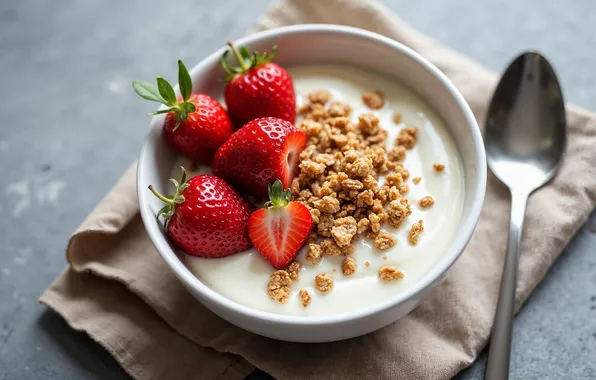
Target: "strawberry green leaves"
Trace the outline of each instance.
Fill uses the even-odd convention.
[[[181,97],[181,100],[178,100],[174,90],[170,83],[165,78],[157,77],[157,87],[150,83],[142,81],[133,81],[133,88],[136,93],[144,99],[161,103],[169,108],[154,111],[148,115],[156,115],[165,113],[174,112],[177,120],[174,131],[179,127],[181,121],[188,121],[188,115],[196,110],[196,105],[190,99],[192,91],[192,81],[189,73],[182,61],[180,59],[178,62],[179,73],[178,73]]]
[[[176,96],[174,91],[172,87],[167,80],[164,79],[160,77],[157,77],[158,88],[159,92],[162,97],[166,102],[167,105],[171,105],[175,103],[176,103]]]
[[[178,63],[179,73],[178,71],[180,91],[182,96],[185,101],[189,99],[192,89],[192,83],[190,75],[188,71],[182,61],[178,59]]]
[[[133,88],[138,95],[145,99],[161,103],[165,103],[165,101],[160,95],[156,87],[152,84],[147,82],[141,81],[133,81]]]
[[[179,181],[175,179],[169,179],[175,185],[176,191],[174,195],[166,196],[162,195],[154,189],[152,185],[149,186],[149,190],[159,199],[167,204],[159,210],[157,214],[157,220],[162,216],[166,223],[173,215],[175,211],[175,204],[181,204],[186,200],[182,194],[183,190],[187,188],[189,185],[186,181],[187,174],[185,168],[181,167],[182,172],[181,177]]]
[[[288,205],[291,201],[292,195],[289,189],[284,190],[282,182],[278,179],[276,179],[273,184],[268,184],[268,193],[270,200],[263,205],[267,208],[282,208]]]
[[[225,51],[220,59],[221,66],[228,75],[226,77],[223,81],[231,81],[236,76],[264,64],[268,63],[273,60],[276,50],[276,46],[273,46],[270,53],[265,52],[261,53],[254,51],[251,55],[247,48],[243,46],[239,49],[235,46],[233,42],[229,41],[227,43],[231,49]],[[230,66],[226,60],[230,52],[231,51],[240,67]]]

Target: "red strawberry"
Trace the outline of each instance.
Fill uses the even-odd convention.
[[[268,185],[277,178],[281,179],[284,188],[288,188],[297,172],[300,152],[304,149],[307,139],[305,133],[287,121],[276,118],[262,118],[253,120],[237,131],[222,145],[215,155],[212,166],[214,174],[226,180],[233,185],[256,197],[266,197]]]
[[[149,115],[167,113],[164,126],[164,134],[172,146],[182,154],[202,164],[210,164],[216,151],[229,137],[234,130],[230,119],[226,112],[218,102],[206,94],[191,94],[192,86],[191,78],[184,64],[179,59],[179,77],[181,97],[176,98],[173,88],[165,79],[157,77],[158,87],[146,82],[133,81],[133,87],[136,93],[146,99],[158,102],[166,105],[168,109],[153,112]]]
[[[228,256],[238,252],[246,250],[251,247],[247,229],[250,216],[254,210],[254,206],[242,197],[238,192],[222,179],[209,175],[197,175],[186,182],[186,171],[182,167],[182,176],[179,182],[174,179],[169,180],[176,185],[176,194],[166,197],[160,194],[150,185],[149,189],[166,204],[158,213],[157,217],[163,216],[166,223],[167,232],[172,241],[187,254],[207,258],[215,258]]]
[[[281,181],[276,180],[269,190],[270,201],[266,202],[265,207],[254,212],[250,217],[248,230],[251,241],[257,250],[277,269],[282,269],[288,266],[294,259],[310,235],[313,225],[311,214],[306,206],[298,202],[291,202],[291,190],[284,190]]]
[[[222,56],[221,65],[228,74],[226,80],[230,81],[225,90],[225,99],[230,115],[238,127],[254,119],[261,117],[277,117],[288,121],[293,124],[296,117],[296,102],[293,81],[288,72],[278,65],[271,62],[275,54],[275,46],[270,54],[254,52],[252,57],[245,46],[239,49],[231,42],[227,42],[241,67],[232,67],[227,64],[228,49]]]

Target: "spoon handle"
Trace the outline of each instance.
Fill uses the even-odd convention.
[[[509,378],[509,366],[512,330],[515,302],[516,284],[521,238],[528,194],[512,192],[512,197],[509,235],[498,301],[495,316],[485,374],[485,380],[505,380]]]

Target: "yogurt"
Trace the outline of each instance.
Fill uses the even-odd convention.
[[[292,284],[292,295],[286,304],[280,304],[267,295],[267,284],[274,268],[254,249],[219,259],[205,259],[183,255],[188,267],[204,284],[231,300],[255,309],[281,314],[301,316],[323,316],[358,310],[374,306],[407,289],[432,268],[456,236],[463,208],[464,192],[462,163],[452,137],[434,111],[410,90],[397,82],[355,67],[334,65],[317,65],[292,68],[288,70],[293,77],[299,106],[304,103],[308,93],[314,90],[328,90],[333,94],[333,99],[349,103],[353,109],[353,122],[361,113],[372,112],[380,119],[380,125],[388,132],[387,149],[391,148],[399,131],[408,124],[418,128],[417,146],[408,151],[403,165],[412,173],[408,183],[410,189],[406,196],[412,205],[412,213],[396,230],[386,223],[381,230],[397,237],[399,243],[385,251],[375,249],[371,240],[363,238],[354,243],[356,251],[350,256],[357,262],[357,270],[352,276],[343,276],[341,272],[342,257],[325,256],[318,264],[312,265],[305,259],[306,246],[295,259],[301,263],[300,280]],[[372,111],[362,103],[362,94],[378,90],[385,96],[385,106],[379,110]],[[325,295],[314,289],[315,276],[324,271],[335,280],[334,288]],[[378,270],[386,265],[393,266],[406,274],[400,281],[383,282],[378,277]],[[416,247],[409,244],[408,235],[411,225],[421,219],[425,228]],[[422,210],[416,202],[429,194],[436,202],[431,208]],[[313,299],[308,307],[303,307],[298,293],[300,289],[307,289]],[[172,172],[172,178],[178,178],[180,165],[190,168],[190,161],[180,158]],[[434,162],[443,164],[447,167],[440,174],[433,169]],[[394,112],[401,113],[401,123],[397,126],[393,121]],[[209,168],[202,167],[190,174],[210,173]],[[423,177],[419,184],[412,183],[413,177]]]

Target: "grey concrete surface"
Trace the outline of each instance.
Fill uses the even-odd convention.
[[[0,210],[0,380],[127,379],[114,361],[83,333],[72,332],[60,318],[37,303],[36,298],[65,266],[63,250],[68,237],[139,152],[148,120],[144,115],[153,106],[137,98],[130,89],[131,79],[152,79],[157,73],[173,79],[178,57],[192,64],[223,44],[226,39],[240,37],[268,7],[270,0],[230,1],[86,0],[4,0],[0,2],[0,192],[4,197]],[[499,72],[514,54],[527,47],[542,50],[552,61],[559,74],[568,101],[596,111],[596,14],[592,0],[565,2],[557,0],[485,0],[389,0],[385,3],[417,28]],[[591,217],[516,318],[512,372],[513,379],[596,379],[596,232],[596,214]],[[459,374],[458,379],[482,379],[483,357],[469,369]]]

